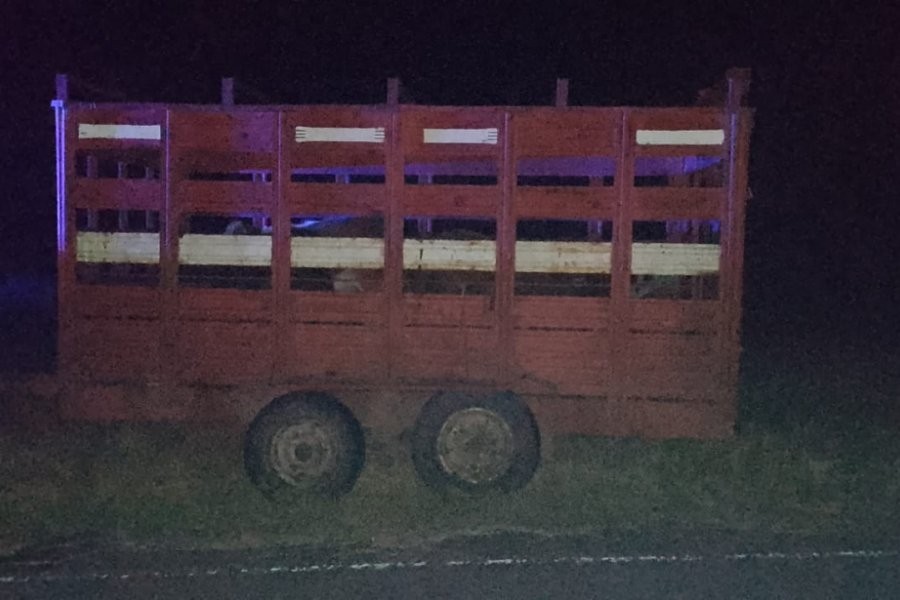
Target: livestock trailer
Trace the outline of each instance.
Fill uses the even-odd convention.
[[[471,489],[514,488],[526,483],[539,462],[541,433],[715,438],[731,435],[736,415],[747,168],[752,111],[742,105],[750,79],[746,70],[728,71],[718,101],[683,108],[567,106],[567,81],[559,81],[555,106],[425,106],[398,103],[398,81],[389,80],[387,102],[375,105],[235,105],[230,80],[224,80],[221,104],[70,102],[64,75],[57,79],[56,120],[60,411],[65,418],[92,420],[240,420],[247,424],[245,458],[251,477],[263,490],[349,491],[364,463],[365,430],[410,431],[415,468],[426,481]]]

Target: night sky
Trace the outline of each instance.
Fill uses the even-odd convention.
[[[220,76],[236,76],[238,102],[322,102],[367,103],[383,101],[386,77],[399,76],[404,84],[404,101],[451,104],[549,104],[557,77],[571,78],[570,104],[691,104],[698,90],[719,81],[728,67],[750,67],[754,73],[750,102],[758,110],[753,141],[746,263],[748,333],[759,335],[776,327],[837,328],[896,341],[896,297],[900,298],[898,157],[896,141],[900,125],[900,43],[893,41],[900,19],[898,3],[756,2],[679,3],[675,9],[652,3],[581,3],[572,9],[560,2],[540,4],[488,2],[399,3],[394,7],[344,2],[217,3],[209,2],[3,2],[0,12],[0,141],[1,270],[52,273],[54,257],[53,114],[49,107],[57,71],[94,86],[73,89],[75,99],[217,102]]]

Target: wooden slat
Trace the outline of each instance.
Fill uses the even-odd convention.
[[[573,329],[605,330],[608,325],[610,301],[606,298],[548,297],[527,297],[519,296],[514,299],[513,306],[514,325],[516,329]]]
[[[485,107],[447,108],[404,107],[400,109],[401,123],[400,127],[402,151],[407,161],[442,157],[449,158],[456,158],[482,156],[501,156],[503,145],[499,142],[504,138],[502,109]],[[485,129],[488,128],[497,129],[497,144],[453,144],[425,143],[424,129]]]
[[[382,327],[366,327],[320,323],[316,324],[294,324],[281,334],[288,338],[285,357],[279,357],[284,363],[282,371],[289,377],[337,378],[352,381],[382,379],[387,367],[387,357],[382,351],[385,333]]]
[[[720,220],[722,216],[722,209],[725,192],[723,188],[661,188],[639,188],[631,191],[631,195],[635,220],[707,219],[712,220]]]
[[[617,154],[618,134],[620,115],[619,109],[581,109],[561,111],[554,109],[535,108],[516,113],[513,119],[516,140],[515,155],[533,157],[607,155],[614,158]]]
[[[630,301],[628,305],[628,317],[629,331],[633,333],[701,333],[710,334],[716,332],[719,325],[719,316],[722,309],[720,302],[710,301],[688,301],[644,299]]]
[[[442,386],[452,382],[479,381],[488,382],[496,380],[499,367],[499,357],[496,346],[496,332],[492,330],[450,329],[427,329],[406,327],[403,332],[394,363],[393,370],[402,381],[415,382],[440,382]]]
[[[496,243],[491,240],[446,240],[442,239],[416,240],[406,239],[403,244],[403,269],[445,270],[482,271],[493,272],[496,267]]]
[[[284,200],[294,214],[323,215],[335,214],[346,215],[366,215],[384,211],[387,196],[384,184],[299,183],[284,182]]]
[[[293,322],[344,323],[351,323],[373,325],[382,323],[384,319],[383,308],[384,299],[381,293],[341,294],[328,292],[305,292],[291,291],[286,298],[286,309],[289,320]]]
[[[277,115],[273,112],[226,112],[174,111],[170,120],[175,151],[190,150],[229,152],[268,153],[274,152],[277,146]]]
[[[403,321],[404,326],[451,328],[466,327],[470,328],[474,327],[487,328],[493,326],[493,319],[490,296],[471,296],[465,297],[446,295],[405,295],[402,300],[403,316]]]
[[[118,108],[114,107],[96,108],[89,108],[73,106],[69,111],[68,120],[72,129],[72,136],[71,143],[67,149],[73,156],[76,150],[103,149],[159,148],[162,144],[161,140],[141,139],[105,139],[101,138],[87,139],[79,138],[79,124],[109,124],[151,126],[159,126],[162,139],[166,138],[164,112],[156,108]]]
[[[162,206],[162,198],[163,190],[160,180],[121,179],[98,179],[76,178],[73,183],[69,200],[73,208],[98,209],[139,210],[160,210]]]
[[[273,188],[271,184],[254,182],[233,181],[229,182],[183,181],[174,186],[174,201],[180,212],[235,212],[264,211],[271,210],[274,198]]]
[[[514,360],[518,375],[519,385],[528,385],[532,390],[546,393],[595,395],[605,393],[611,376],[608,358],[609,348],[606,336],[596,332],[517,330],[514,336]]]
[[[271,318],[272,296],[271,291],[254,291],[231,289],[201,289],[181,288],[177,290],[178,315],[183,319],[243,321],[264,321]]]
[[[697,244],[653,243],[635,242],[632,246],[631,269],[632,274],[639,275],[700,275],[717,273],[719,269],[720,247],[714,244]]]
[[[380,269],[384,268],[384,240],[376,238],[302,237],[296,237],[291,239],[291,267],[321,268],[339,268]]]
[[[73,355],[76,361],[76,367],[81,375],[89,379],[105,381],[119,381],[140,379],[159,373],[160,330],[158,321],[154,320],[120,318],[81,318],[74,322],[73,338],[78,346],[78,352]]]
[[[147,287],[91,285],[75,285],[72,290],[71,300],[73,313],[80,316],[91,316],[111,318],[123,318],[130,317],[134,318],[153,319],[159,318],[161,311],[160,305],[161,293],[159,289]]]
[[[431,185],[406,185],[403,189],[403,209],[405,214],[409,216],[472,216],[495,217],[500,202],[501,192],[498,186]]]
[[[272,259],[272,249],[271,236],[265,235],[231,235],[227,234],[217,235],[186,234],[180,237],[179,246],[179,264],[185,265],[270,266]]]
[[[515,243],[515,272],[527,273],[610,273],[612,247],[612,243],[540,241],[521,241]]]
[[[217,384],[259,383],[268,379],[271,374],[272,361],[271,342],[273,338],[271,325],[263,323],[234,323],[218,321],[196,321],[182,320],[177,327],[177,365],[179,379],[183,381]]]
[[[135,232],[117,233],[95,232],[78,232],[76,236],[76,258],[79,262],[98,263],[159,264],[159,257],[160,240],[158,233],[143,233]]]
[[[616,192],[613,187],[529,187],[521,186],[516,188],[514,202],[514,211],[517,218],[573,219],[577,218],[612,219],[615,212]]]

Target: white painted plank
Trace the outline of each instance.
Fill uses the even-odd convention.
[[[179,246],[179,263],[185,265],[246,266],[267,266],[271,265],[272,245],[270,236],[218,235],[186,234],[180,238]]]
[[[724,141],[724,130],[720,129],[710,130],[636,130],[636,142],[640,145],[722,145]]]
[[[346,238],[324,237],[296,237],[291,239],[291,266],[299,268],[337,268],[380,269],[384,267],[384,240],[376,238]]]
[[[426,144],[472,144],[495,145],[498,143],[498,128],[492,128],[474,129],[470,128],[425,128],[423,131],[423,142]]]
[[[404,269],[493,271],[495,269],[496,255],[495,242],[487,240],[405,240],[403,247],[403,257]]]
[[[344,142],[367,143],[383,143],[385,138],[385,131],[384,127],[363,128],[341,127],[320,127],[299,126],[295,128],[295,143],[314,142]]]
[[[115,233],[93,232],[78,232],[76,238],[76,256],[78,262],[93,263],[159,264],[159,235],[155,233]]]
[[[610,243],[537,241],[521,241],[516,243],[515,268],[516,272],[557,273],[610,273],[612,247]]]
[[[638,243],[632,245],[632,264],[631,273],[637,275],[690,275],[713,274],[719,272],[720,246],[711,244]]]
[[[121,139],[144,140],[161,140],[161,125],[100,124],[78,123],[78,139]]]

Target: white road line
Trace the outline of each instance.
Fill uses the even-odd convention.
[[[812,551],[788,553],[776,551],[726,554],[722,555],[659,555],[647,554],[591,556],[561,556],[550,558],[531,558],[516,556],[508,556],[477,559],[458,559],[430,562],[424,560],[410,561],[393,561],[342,563],[338,562],[297,565],[277,565],[265,567],[249,567],[236,565],[203,569],[195,568],[167,571],[94,572],[78,574],[66,574],[42,573],[34,575],[0,575],[0,584],[23,584],[40,582],[117,580],[208,577],[235,575],[259,575],[301,574],[344,570],[361,571],[376,571],[424,568],[489,567],[509,567],[527,565],[572,564],[577,566],[601,564],[680,563],[730,561],[804,561],[828,559],[880,559],[900,557],[900,550],[840,550],[836,551]]]

